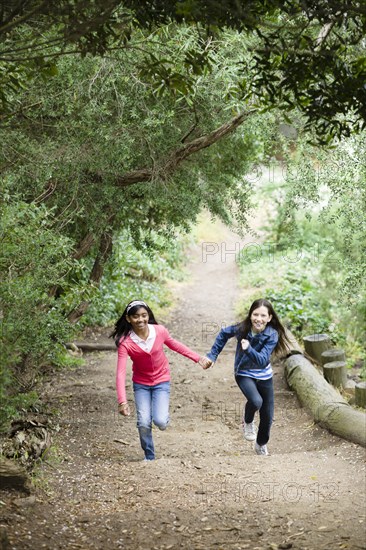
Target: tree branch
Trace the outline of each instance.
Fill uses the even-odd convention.
[[[198,152],[212,145],[227,135],[235,131],[255,110],[252,110],[241,113],[215,130],[191,141],[174,150],[169,154],[164,163],[164,173],[169,174],[173,173],[181,163],[193,154]],[[127,187],[136,183],[150,182],[153,178],[154,172],[153,168],[143,168],[128,173],[118,178],[115,184],[120,187]]]
[[[18,26],[27,21],[33,16],[40,13],[43,13],[43,9],[47,6],[48,2],[45,0],[40,5],[35,7],[28,12],[21,16],[16,18],[16,16],[20,14],[22,10],[22,6],[18,6],[9,16],[7,20],[0,26],[0,34],[9,32],[12,28]]]
[[[323,44],[326,40],[334,26],[336,22],[336,19],[335,19],[331,21],[325,24],[324,24],[319,33],[315,43],[315,50],[318,50]]]
[[[91,233],[87,233],[79,243],[74,252],[73,257],[74,259],[78,260],[82,258],[83,257],[85,257],[95,243],[95,236]]]

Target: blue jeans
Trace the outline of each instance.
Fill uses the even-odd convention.
[[[259,411],[260,421],[257,436],[257,445],[264,445],[269,441],[270,433],[270,429],[272,424],[274,412],[274,401],[273,378],[265,380],[260,380],[244,376],[237,376],[236,379],[237,384],[247,400],[244,413],[244,423],[252,423],[256,411]]]
[[[165,430],[169,422],[169,409],[170,387],[170,382],[164,382],[154,386],[150,386],[136,383],[133,383],[134,396],[135,400],[137,419],[137,426],[139,433],[141,446],[144,451],[146,460],[153,460],[155,456],[152,434],[152,422],[161,430]]]

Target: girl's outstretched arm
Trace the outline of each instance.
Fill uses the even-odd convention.
[[[221,329],[215,340],[215,341],[209,353],[205,355],[214,362],[215,362],[218,356],[224,347],[227,341],[231,338],[236,335],[238,330],[237,325],[232,325]]]
[[[168,330],[163,326],[164,332],[164,344],[171,349],[176,352],[190,359],[196,363],[200,361],[201,357],[200,355],[189,348],[180,342],[172,338]]]

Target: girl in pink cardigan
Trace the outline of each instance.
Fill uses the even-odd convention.
[[[169,422],[170,371],[168,360],[163,350],[164,345],[206,368],[211,365],[211,361],[206,357],[202,357],[181,343],[173,339],[165,327],[157,323],[153,313],[146,303],[136,299],[128,304],[121,317],[116,323],[114,331],[111,335],[114,339],[118,348],[118,357],[116,383],[119,413],[125,416],[130,416],[130,411],[126,396],[125,383],[127,356],[132,359],[133,387],[137,418],[137,426],[139,433],[141,446],[145,454],[145,460],[154,460],[155,456],[152,435],[152,421],[161,430],[165,430]]]

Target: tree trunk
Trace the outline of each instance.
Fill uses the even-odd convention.
[[[89,278],[89,282],[98,287],[103,274],[105,264],[111,255],[112,253],[112,236],[108,233],[104,233],[101,237],[100,241],[99,250],[98,254],[96,258]],[[69,323],[76,323],[82,316],[87,310],[90,304],[89,300],[82,302],[69,313],[68,317]]]
[[[323,365],[323,370],[324,378],[332,385],[337,388],[345,388],[347,382],[346,363],[343,361],[333,361]]]
[[[325,351],[332,347],[331,341],[328,335],[324,334],[313,334],[303,338],[305,350],[308,355],[312,358],[320,365],[322,364],[321,359],[321,354]]]
[[[78,260],[87,255],[90,250],[95,243],[95,237],[92,233],[87,233],[84,237],[79,243],[74,252],[73,257],[73,258]]]
[[[346,439],[366,447],[366,414],[351,407],[338,391],[327,383],[323,376],[318,371],[306,358],[300,355],[293,355],[285,361],[285,374],[290,388],[295,390],[300,401],[303,405],[310,409],[315,421],[333,433]]]
[[[333,348],[322,352],[321,357],[321,364],[323,365],[327,363],[329,363],[337,361],[345,361],[345,354],[344,350],[340,349]]]
[[[357,407],[360,407],[366,409],[366,382],[364,381],[356,384],[355,389],[355,403]]]
[[[75,323],[84,315],[88,308],[90,304],[90,303],[89,299],[88,301],[84,301],[82,302],[71,311],[67,317],[70,323]]]
[[[105,264],[111,255],[112,251],[112,237],[110,233],[105,233],[101,235],[100,243],[99,252],[94,263],[90,276],[90,282],[94,284],[99,285],[101,279],[103,274]]]

